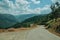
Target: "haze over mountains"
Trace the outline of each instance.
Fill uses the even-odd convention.
[[[15,16],[18,22],[21,22],[25,20],[34,16],[37,16],[39,14],[21,14],[23,15],[19,15]]]
[[[1,29],[3,26],[3,28],[8,27],[8,28],[17,23],[20,23],[29,18],[37,15],[38,14],[26,14],[14,16],[15,15],[5,14],[0,14],[0,25]]]

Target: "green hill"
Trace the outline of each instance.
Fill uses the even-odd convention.
[[[0,14],[0,28],[5,29],[3,28],[8,28],[15,24],[17,22],[15,17],[13,15],[7,14]]]

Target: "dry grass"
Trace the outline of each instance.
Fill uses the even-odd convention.
[[[34,27],[25,28],[21,27],[23,28],[14,28],[4,29],[0,29],[0,33],[5,32],[16,32],[21,31],[30,30],[34,28],[36,28],[36,25],[35,27],[33,26]]]
[[[48,32],[49,30],[50,32],[59,36],[60,36],[60,32],[55,32],[57,31],[57,27],[59,27],[58,30],[60,28],[59,24],[60,26],[60,18],[57,18],[55,22],[54,19],[48,22],[48,26],[50,26],[50,28],[48,28]]]
[[[60,34],[56,32],[54,31],[56,30],[48,29],[48,31],[60,37]]]
[[[0,29],[0,33],[5,32],[14,32],[26,30],[29,30],[31,28],[16,28],[18,29],[12,28],[8,28],[10,29],[7,29],[3,30],[5,29]]]

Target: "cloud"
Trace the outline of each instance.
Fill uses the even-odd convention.
[[[16,0],[17,3],[25,4],[29,4],[29,2],[25,0]]]
[[[41,1],[34,0],[30,0],[35,4],[39,4],[40,2]]]
[[[41,13],[41,9],[39,8],[34,9],[32,10],[33,9],[28,9],[27,12],[35,14],[40,14]]]
[[[30,13],[37,14],[41,14],[41,12],[45,11],[49,11],[50,9],[50,5],[46,5],[42,8],[39,7],[39,8],[32,9],[34,10],[28,8],[26,9],[26,13]]]
[[[51,0],[53,3],[60,2],[60,0]]]
[[[24,0],[16,0],[15,4],[11,1],[7,0],[3,0],[1,1],[0,2],[0,13],[12,14],[16,15],[15,14],[23,13],[25,9],[25,7],[27,7],[29,3],[28,1]]]
[[[50,9],[50,5],[45,5],[42,9],[42,10],[46,10]]]
[[[42,8],[39,7],[34,9],[28,8],[30,7],[30,3],[32,3],[25,0],[16,0],[14,4],[13,1],[5,0],[2,1],[0,1],[0,13],[7,14],[11,14],[15,15],[22,14],[32,14],[30,13],[37,14],[41,14],[41,11],[48,10],[49,10],[49,5],[46,5]],[[39,1],[33,0],[33,1],[35,4],[39,4],[41,2]]]

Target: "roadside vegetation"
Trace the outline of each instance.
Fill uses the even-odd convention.
[[[52,11],[49,18],[52,19],[47,22],[46,23],[46,29],[47,29],[53,33],[56,34],[59,36],[60,36],[60,3],[59,2],[55,2],[57,3],[51,5],[51,7],[50,7]],[[57,34],[57,33],[58,33],[59,34]]]
[[[37,25],[45,25],[46,27],[46,29],[51,29],[53,32],[53,30],[58,33],[60,34],[60,3],[59,2],[55,2],[57,3],[51,5],[50,7],[52,11],[48,14],[44,14],[32,17],[27,19],[20,23],[18,22],[14,25],[13,26],[4,28],[2,26],[2,29],[15,28],[30,28],[32,23],[33,25],[32,26],[36,24]],[[0,28],[1,30],[1,26]]]

